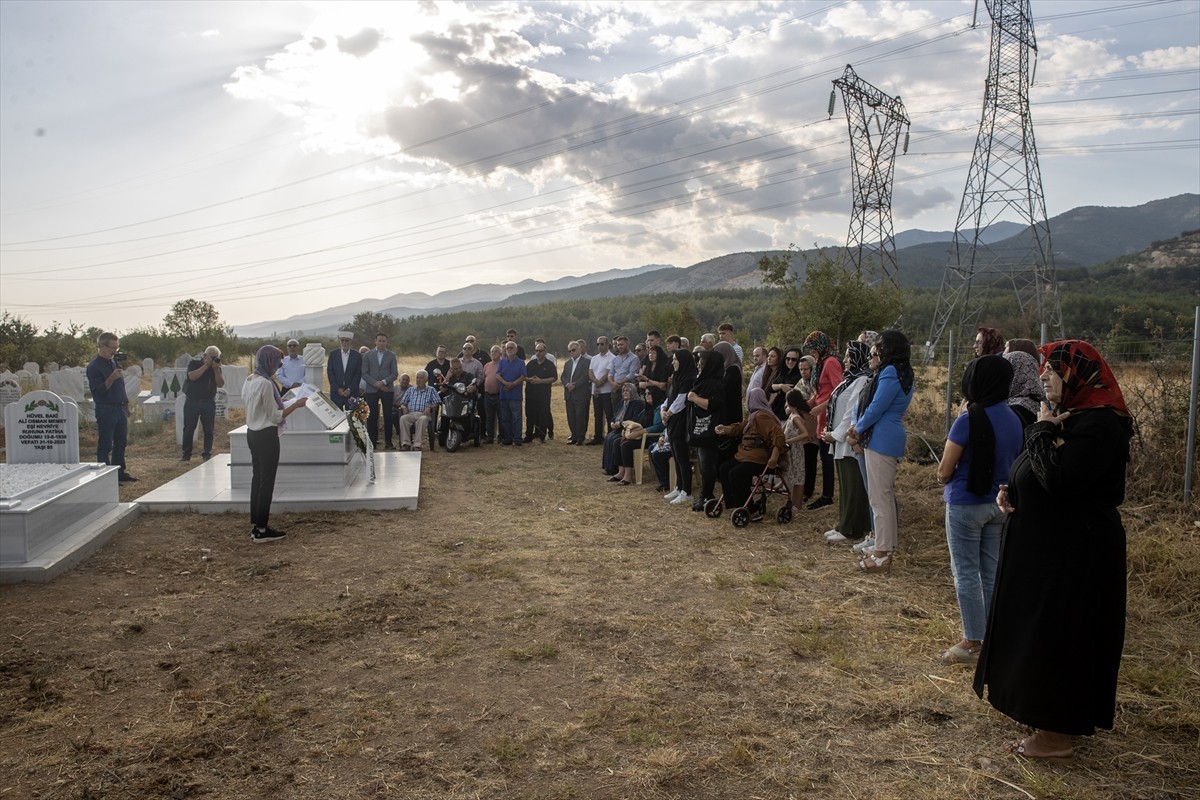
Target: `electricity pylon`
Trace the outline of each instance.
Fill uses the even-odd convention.
[[[852,268],[860,275],[866,270],[871,277],[896,283],[897,266],[891,207],[894,166],[901,130],[910,124],[901,99],[889,96],[857,76],[851,65],[847,65],[842,77],[833,81],[835,89],[831,91],[828,114],[832,118],[837,88],[842,92],[852,150],[852,182],[853,204],[846,246],[843,252],[843,268]]]
[[[989,66],[982,115],[970,169],[955,228],[953,245],[943,279],[927,348],[929,357],[949,324],[954,321],[964,341],[970,341],[979,322],[985,290],[996,289],[1015,293],[1019,314],[1028,321],[1062,334],[1062,317],[1039,165],[1029,104],[1029,88],[1037,51],[1029,0],[983,0],[992,20]],[[1017,236],[990,244],[984,241],[987,227],[1008,214],[1027,227]]]

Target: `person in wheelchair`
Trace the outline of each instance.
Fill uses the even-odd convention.
[[[724,494],[724,507],[737,508],[746,504],[754,484],[754,479],[766,469],[775,470],[780,464],[786,451],[783,429],[768,403],[766,393],[760,388],[754,387],[747,394],[747,417],[745,421],[715,427],[719,436],[740,436],[740,443],[734,457],[721,465],[720,478]],[[751,521],[762,519],[765,503],[761,503],[752,510]]]

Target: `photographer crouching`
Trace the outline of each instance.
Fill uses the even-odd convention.
[[[118,481],[124,483],[138,481],[126,470],[125,457],[130,409],[124,379],[123,365],[127,354],[119,352],[119,337],[111,332],[104,332],[97,338],[97,354],[88,364],[86,374],[93,401],[98,433],[96,462],[119,466]]]
[[[187,382],[185,386],[185,395],[182,452],[181,461],[187,462],[191,460],[197,422],[201,424],[203,431],[203,443],[202,458],[206,461],[211,457],[215,422],[215,399],[217,389],[225,386],[221,366],[221,350],[215,346],[208,346],[200,359],[191,359],[187,368]]]

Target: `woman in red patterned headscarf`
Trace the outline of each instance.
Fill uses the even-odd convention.
[[[1123,501],[1133,426],[1120,389],[1109,366],[1090,343],[1070,339],[1040,347],[1046,359],[1042,374],[1047,400],[1027,434],[1026,448],[1012,465],[1008,487],[1002,486],[996,502],[1009,514],[1003,538],[990,616],[975,678],[975,691],[1002,712],[1037,731],[1009,747],[1023,757],[1056,760],[1072,758],[1074,736],[1093,734],[1096,727],[1113,728],[1116,687],[1124,636],[1126,584],[1126,539],[1118,508]]]

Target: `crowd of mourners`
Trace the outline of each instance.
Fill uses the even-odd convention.
[[[839,349],[823,331],[812,331],[799,346],[754,346],[747,363],[731,324],[724,324],[694,345],[684,337],[651,331],[634,346],[622,335],[570,342],[557,360],[539,338],[528,361],[514,330],[486,353],[477,352],[473,336],[452,359],[443,347],[410,387],[395,395],[403,448],[420,448],[423,428],[406,431],[413,410],[430,417],[415,392],[466,382],[482,397],[483,441],[512,447],[555,438],[550,389],[560,383],[568,427],[566,444],[597,447],[604,478],[619,487],[631,486],[646,454],[665,502],[717,517],[723,509],[745,509],[749,522],[764,519],[767,492],[783,495],[786,514],[836,505],[837,521],[823,536],[829,544],[849,543],[861,573],[889,573],[900,541],[895,475],[908,446],[904,419],[916,385],[909,340],[900,331],[865,331]],[[1071,759],[1074,737],[1112,726],[1125,619],[1124,533],[1119,514],[1133,425],[1113,373],[1093,346],[1073,339],[1040,346],[1027,339],[1005,339],[994,328],[980,327],[961,382],[962,411],[950,428],[936,473],[945,504],[945,532],[962,624],[963,638],[938,656],[940,663],[974,665],[976,693],[1032,731],[1008,747],[1025,758]]]
[[[410,382],[380,332],[372,349],[355,350],[345,330],[327,363],[329,396],[340,409],[369,405],[368,434],[377,447],[382,419],[385,449],[419,450],[447,435],[437,413],[447,393],[461,390],[478,400],[481,442],[515,447],[555,439],[552,388],[561,385],[568,427],[558,438],[573,446],[596,446],[605,478],[621,488],[632,485],[647,452],[659,492],[669,504],[719,516],[722,508],[741,512],[745,523],[764,518],[766,492],[785,495],[782,522],[801,508],[814,511],[837,503],[837,523],[823,534],[830,544],[851,543],[862,573],[889,573],[900,542],[895,477],[908,443],[904,419],[916,387],[910,342],[900,331],[865,331],[839,349],[824,332],[812,331],[799,346],[752,348],[749,365],[729,323],[693,344],[683,337],[651,331],[631,347],[626,335],[569,342],[557,360],[539,338],[529,359],[511,329],[503,342],[482,353],[471,336],[453,358],[444,346]],[[980,326],[961,383],[962,408],[951,426],[935,473],[945,501],[945,534],[964,635],[937,658],[942,664],[975,666],[974,691],[1031,731],[1008,747],[1026,758],[1065,760],[1074,756],[1074,737],[1113,727],[1117,678],[1124,641],[1126,537],[1120,515],[1134,425],[1115,376],[1101,354],[1086,341],[1066,340],[1040,345]],[[270,344],[259,349],[243,392],[253,473],[250,495],[252,542],[274,542],[287,535],[267,524],[280,450],[279,427],[305,400],[286,405],[281,393],[301,385],[307,374],[294,339],[285,354]],[[97,409],[97,461],[118,467],[120,481],[136,480],[125,471],[126,399],[117,336],[102,333],[87,374]],[[223,380],[219,348],[210,347],[188,366],[183,461],[191,459],[195,426],[204,426],[203,459],[211,457],[213,399]]]

